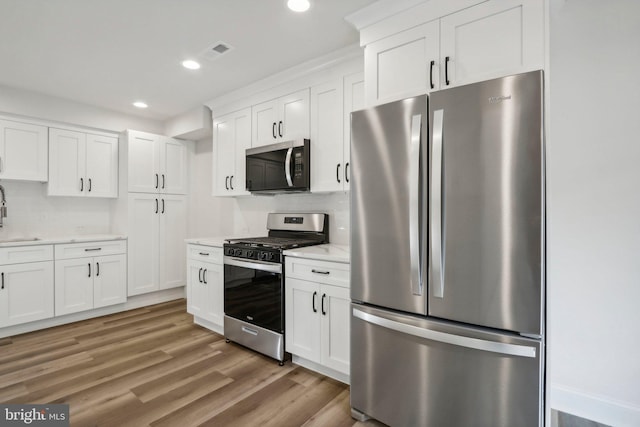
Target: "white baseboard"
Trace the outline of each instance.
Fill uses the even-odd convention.
[[[292,354],[292,363],[302,366],[306,368],[324,375],[349,385],[350,383],[350,376],[335,370],[319,364],[315,362],[300,357]]]
[[[125,303],[105,307],[98,309],[85,311],[38,321],[12,326],[4,328],[0,328],[0,338],[8,337],[70,323],[125,311],[178,299],[185,298],[185,287],[179,287],[161,291],[129,297]]]
[[[210,330],[220,335],[224,336],[224,330],[223,325],[219,325],[211,322],[203,318],[194,316],[194,323],[205,328]]]
[[[600,423],[612,426],[621,427],[633,427],[640,426],[640,406],[636,406],[623,402],[613,400],[605,397],[582,392],[572,388],[557,384],[550,384],[550,408],[577,416]]]

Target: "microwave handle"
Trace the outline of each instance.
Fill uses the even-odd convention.
[[[293,188],[293,184],[291,174],[291,157],[293,149],[293,147],[289,147],[287,151],[285,163],[285,174],[288,186]]]

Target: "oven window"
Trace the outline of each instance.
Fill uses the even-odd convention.
[[[284,323],[282,289],[282,274],[256,270],[249,268],[228,265],[224,265],[224,311],[226,315],[257,325],[276,332],[283,333],[284,329]]]

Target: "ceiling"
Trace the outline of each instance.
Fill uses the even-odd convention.
[[[25,89],[129,114],[163,121],[221,95],[292,66],[358,42],[358,32],[344,20],[345,16],[370,4],[375,0],[313,0],[310,10],[304,13],[291,12],[286,6],[285,0],[0,0],[0,85]],[[205,51],[221,40],[234,48],[212,61],[202,56]],[[197,58],[203,66],[200,70],[190,71],[183,68],[180,63],[187,58]],[[131,102],[143,99],[149,106],[145,111],[133,107]]]

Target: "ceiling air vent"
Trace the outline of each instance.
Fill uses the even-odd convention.
[[[234,49],[232,46],[224,42],[219,41],[213,44],[206,49],[202,54],[203,57],[210,60],[214,60]]]

